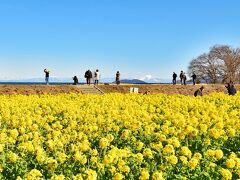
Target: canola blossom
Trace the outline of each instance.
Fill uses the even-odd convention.
[[[0,179],[13,179],[22,180],[42,179],[61,180],[65,179],[82,180],[112,179],[116,180],[127,179],[152,180],[175,179],[223,179],[227,180],[240,178],[240,94],[233,96],[218,93],[196,98],[191,96],[161,94],[157,95],[117,94],[101,95],[64,94],[54,95],[0,95]]]

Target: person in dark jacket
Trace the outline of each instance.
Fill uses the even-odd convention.
[[[50,71],[46,69],[44,69],[45,77],[45,81],[48,86],[49,84],[49,77]]]
[[[85,73],[85,76],[84,77],[86,78],[86,82],[89,86],[91,84],[92,74],[93,73],[89,70],[88,69]]]
[[[237,91],[233,84],[232,83],[228,83],[227,86],[225,86],[227,89],[229,95],[234,95],[238,92]]]
[[[191,76],[193,81],[193,85],[197,84],[196,83],[196,79],[197,77],[195,73],[194,72],[192,76]]]
[[[74,83],[72,84],[77,85],[78,84],[78,80],[77,76],[74,76],[73,79]]]
[[[182,70],[180,73],[180,80],[182,86],[183,84],[183,78],[184,74]]]
[[[196,97],[199,96],[203,96],[203,92],[204,88],[202,85],[199,89],[194,92],[194,96]]]
[[[119,85],[120,83],[120,73],[121,72],[117,71],[116,76],[116,84]]]
[[[144,92],[143,95],[149,95],[150,93],[150,91],[148,90]]]
[[[174,72],[173,73],[173,85],[177,84],[176,83],[177,74]]]

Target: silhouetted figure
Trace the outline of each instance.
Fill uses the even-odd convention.
[[[173,73],[173,77],[172,75],[173,79],[172,82],[173,80],[173,85],[177,84],[176,83],[177,74],[174,72]]]
[[[116,84],[119,85],[120,83],[120,73],[121,72],[117,71],[116,76]]]
[[[89,86],[91,84],[92,72],[89,70],[88,69],[85,73],[85,76],[84,77],[86,78],[86,82]]]
[[[233,84],[232,83],[228,83],[227,86],[225,86],[227,89],[229,95],[234,95],[238,92],[237,91]]]
[[[100,77],[100,74],[98,68],[94,73],[94,85],[98,85]]]
[[[143,95],[147,95],[150,94],[150,91],[148,90],[144,92]]]
[[[199,96],[203,96],[203,92],[204,88],[202,85],[199,89],[194,92],[194,96],[196,97]]]
[[[77,76],[74,76],[73,79],[74,83],[72,84],[77,85],[78,84],[78,80]]]
[[[180,80],[182,86],[183,84],[183,78],[184,74],[182,70],[180,73]]]
[[[44,69],[45,77],[45,81],[48,86],[49,84],[49,77],[50,71],[46,69]]]
[[[186,82],[187,78],[185,73],[183,73],[183,84],[186,85]]]
[[[194,72],[192,76],[191,76],[193,81],[193,85],[197,84],[196,83],[196,79],[197,77],[195,73]]]

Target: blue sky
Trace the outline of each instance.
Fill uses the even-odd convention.
[[[43,76],[43,68],[49,68],[52,76],[61,77],[71,77],[75,74],[82,78],[86,69],[94,69],[99,68],[103,77],[112,77],[118,69],[122,73],[122,77],[142,78],[147,75],[164,79],[171,77],[173,71],[187,70],[188,65],[192,58],[208,51],[209,47],[218,44],[228,44],[238,48],[240,43],[240,10],[240,1],[235,0],[132,0],[12,0],[0,0],[0,79],[9,79],[39,77]]]

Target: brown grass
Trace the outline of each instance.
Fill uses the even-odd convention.
[[[98,87],[106,93],[118,92],[121,93],[128,93],[130,87],[135,87],[139,88],[139,93],[143,93],[146,91],[150,91],[150,94],[162,93],[169,94],[176,94],[193,95],[194,91],[198,89],[199,87],[203,85],[185,85],[187,86],[181,85],[118,85],[120,86],[114,85],[99,85]],[[25,95],[34,94],[49,94],[70,93],[81,93],[81,92],[77,86],[69,85],[51,85],[47,86],[45,85],[0,85],[0,94],[21,94]],[[222,85],[204,85],[205,89],[203,94],[208,94],[214,92],[222,92],[226,91],[226,88]],[[240,90],[240,85],[236,85],[236,89]]]
[[[25,95],[36,94],[54,94],[65,93],[69,93],[73,92],[74,93],[81,93],[81,91],[76,87],[72,85],[48,85],[50,86],[44,85],[0,85],[0,94],[21,94]]]
[[[224,85],[194,85],[196,86],[190,85],[161,85],[158,84],[154,85],[118,85],[120,86],[114,85],[101,85],[98,87],[106,93],[114,92],[118,92],[125,93],[129,92],[130,87],[135,87],[139,88],[139,92],[142,93],[143,93],[146,91],[150,91],[150,94],[164,93],[167,94],[176,94],[193,95],[196,90],[202,86],[204,86],[205,87],[204,92],[204,94],[208,94],[214,92],[222,92],[226,91],[226,89]],[[236,85],[237,90],[240,90],[240,85]]]

